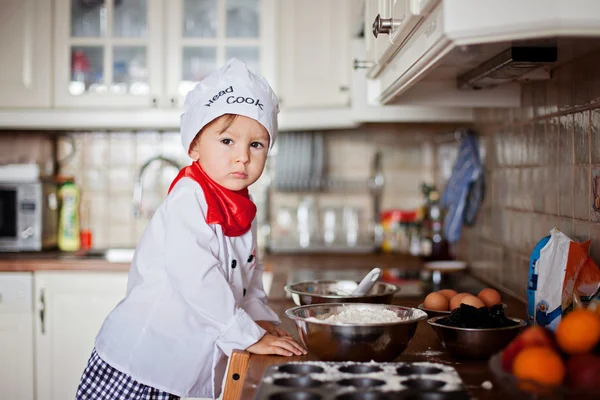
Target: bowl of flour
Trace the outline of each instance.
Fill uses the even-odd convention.
[[[285,287],[286,292],[290,294],[295,304],[299,306],[303,305],[333,303],[362,303],[389,304],[393,301],[393,297],[400,289],[396,285],[382,282],[376,282],[369,292],[363,295],[356,296],[351,294],[358,285],[358,282],[347,280],[313,280],[293,283]]]
[[[406,349],[416,330],[418,322],[427,319],[427,314],[423,311],[418,309],[386,304],[352,303],[330,303],[299,306],[286,310],[286,316],[295,322],[301,342],[313,354],[322,361],[364,361],[388,362],[393,361]]]

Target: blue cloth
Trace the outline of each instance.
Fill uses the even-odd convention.
[[[466,134],[460,144],[459,151],[451,175],[441,199],[441,204],[446,210],[446,216],[444,222],[444,231],[446,239],[449,243],[455,243],[459,240],[461,233],[468,193],[471,183],[478,179],[483,172],[483,167],[481,163],[480,158],[477,137],[471,132],[467,130]]]

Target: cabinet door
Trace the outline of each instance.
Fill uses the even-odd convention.
[[[33,400],[34,396],[33,384],[34,382],[33,327],[32,278],[30,273],[0,273],[0,354],[1,358],[0,367],[0,398],[14,400]]]
[[[345,106],[349,104],[349,76],[350,72],[349,47],[350,36],[349,3],[344,0],[323,1],[319,0],[288,0],[280,3],[280,16],[278,56],[279,64],[278,84],[281,107],[285,109],[312,107],[328,107]]]
[[[79,381],[94,346],[95,338],[105,318],[124,296],[126,291],[127,274],[114,272],[81,272],[44,272],[36,273],[34,279],[36,308],[35,329],[36,353],[36,386],[37,400],[74,399]]]
[[[186,94],[202,79],[220,67],[233,56],[245,62],[251,70],[264,76],[273,86],[275,74],[275,33],[276,25],[275,18],[276,0],[170,0],[165,12],[167,20],[166,29],[167,98],[171,107],[181,107]]]
[[[158,106],[162,98],[162,39],[161,0],[56,0],[54,19],[54,43],[55,53],[54,90],[56,107],[147,107]]]
[[[0,56],[2,63],[0,70],[0,107],[4,108],[17,107],[51,107],[50,81],[51,39],[51,0],[3,0],[1,4],[2,10],[0,14]]]

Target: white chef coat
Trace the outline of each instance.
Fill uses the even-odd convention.
[[[228,358],[234,349],[245,349],[259,340],[266,332],[252,321],[265,320],[278,324],[280,319],[268,306],[262,283],[263,266],[256,257],[256,220],[253,221],[251,230],[239,237],[226,237],[220,225],[205,223],[207,205],[200,184],[189,178],[181,178],[156,212],[138,244],[130,269],[126,296],[107,317],[96,339],[96,351],[105,362],[139,382],[182,397],[219,397]]]

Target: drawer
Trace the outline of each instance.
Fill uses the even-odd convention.
[[[25,311],[28,312],[32,312],[33,308],[33,278],[31,273],[25,273],[7,272],[5,273],[0,273],[0,313],[12,313]]]

